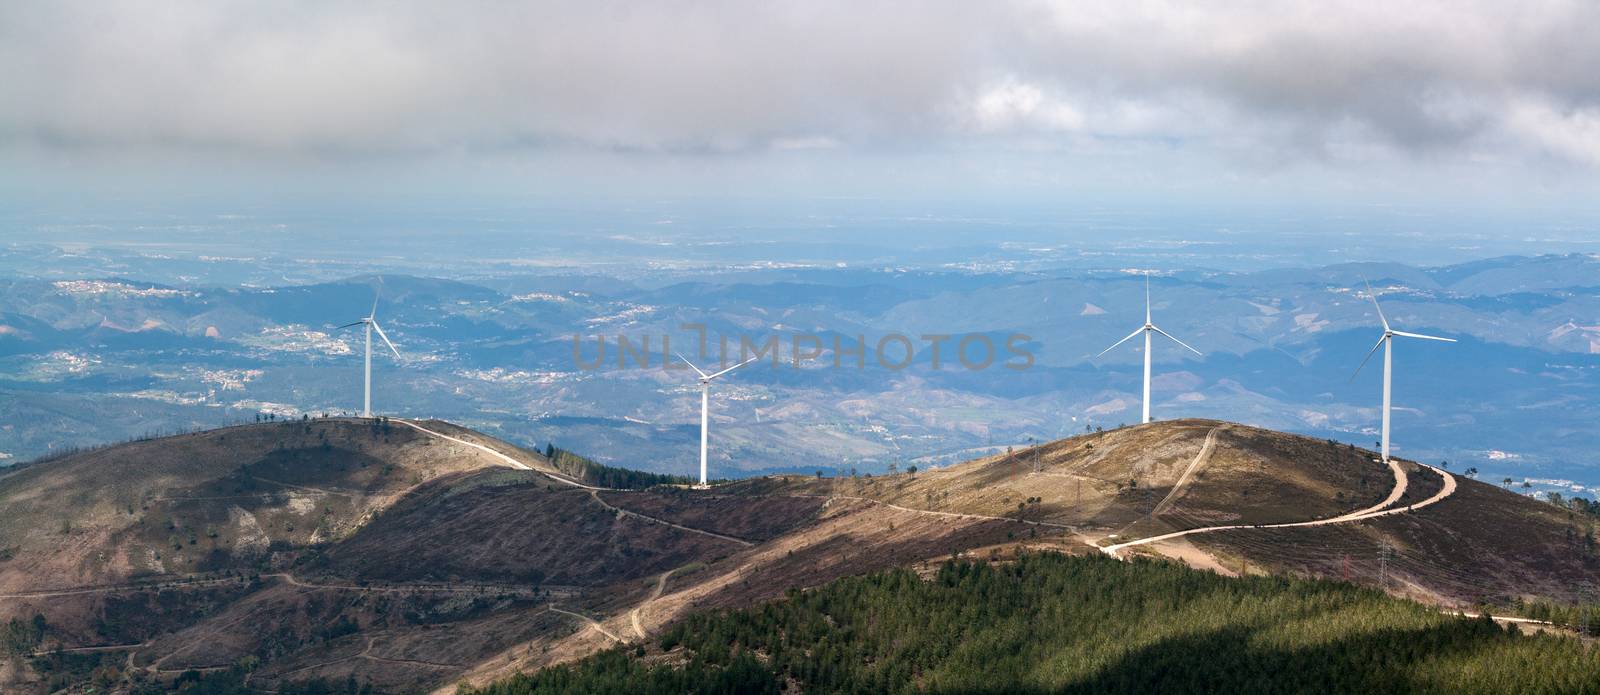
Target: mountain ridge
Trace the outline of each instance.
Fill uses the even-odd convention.
[[[850,478],[785,475],[731,481],[704,492],[665,484],[643,490],[609,490],[565,477],[540,454],[443,421],[314,419],[230,428],[116,446],[34,464],[0,481],[0,547],[13,549],[0,568],[1,621],[45,615],[47,646],[128,645],[78,657],[141,682],[159,682],[191,668],[220,672],[248,662],[250,687],[271,688],[311,679],[356,678],[382,690],[452,689],[457,681],[481,684],[641,639],[707,609],[742,608],[784,598],[784,591],[896,568],[925,568],[951,557],[1002,561],[1025,551],[1163,558],[1228,575],[1278,573],[1343,579],[1453,610],[1531,600],[1571,603],[1578,578],[1595,576],[1596,559],[1562,540],[1570,525],[1556,508],[1463,477],[1450,495],[1442,471],[1406,461],[1387,466],[1357,447],[1213,420],[1177,420],[1089,433],[946,467]],[[1352,539],[1398,548],[1380,569],[1377,554],[1348,562]],[[62,505],[41,511],[45,496],[83,513],[72,528],[61,528]],[[1377,510],[1393,512],[1326,526],[1297,525]],[[1487,565],[1507,569],[1492,583],[1462,581]],[[1438,556],[1434,548],[1474,547],[1471,559]],[[31,676],[39,683],[81,672],[65,667]],[[1234,527],[1159,540],[1163,534],[1217,526]],[[133,561],[160,553],[164,573]],[[257,519],[260,535],[245,534],[242,511]],[[1338,539],[1325,553],[1317,547],[1324,536]],[[184,597],[185,611],[161,596]],[[1508,546],[1505,530],[1524,535]]]

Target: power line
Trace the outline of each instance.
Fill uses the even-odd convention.
[[[1380,587],[1387,587],[1387,566],[1390,554],[1393,548],[1390,542],[1386,540],[1381,543],[1380,550],[1379,581]]]

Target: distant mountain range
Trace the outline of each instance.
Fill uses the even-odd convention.
[[[716,361],[716,338],[776,339],[786,363],[797,335],[816,336],[825,352],[804,369],[756,365],[721,383],[712,400],[712,467],[727,475],[815,467],[880,471],[893,462],[951,463],[968,453],[1135,421],[1138,416],[1138,351],[1132,348],[1090,359],[1142,320],[1143,277],[1133,270],[1051,269],[996,271],[896,268],[748,267],[608,275],[596,270],[482,274],[457,280],[385,274],[318,283],[247,287],[143,281],[136,263],[119,275],[53,279],[23,275],[0,283],[0,450],[11,463],[70,447],[277,415],[353,412],[361,405],[359,337],[333,328],[365,315],[381,281],[379,316],[406,358],[376,355],[374,405],[381,413],[451,418],[528,445],[557,444],[610,463],[681,475],[695,469],[698,394],[684,372],[660,370],[662,336],[677,350],[695,351],[702,325]],[[1396,451],[1412,458],[1478,468],[1486,476],[1536,481],[1531,491],[1565,491],[1597,482],[1592,431],[1600,398],[1600,258],[1572,255],[1498,258],[1433,268],[1359,262],[1295,270],[1158,272],[1152,279],[1157,322],[1207,354],[1202,360],[1156,344],[1155,417],[1217,417],[1366,445],[1377,437],[1378,372],[1349,377],[1380,330],[1363,286],[1370,280],[1396,326],[1459,338],[1459,345],[1401,345],[1396,354]],[[1020,333],[1035,361],[1028,371],[963,369],[945,353],[937,371],[927,335],[980,335],[997,344]],[[916,351],[908,369],[878,365],[871,348],[887,334],[907,335]],[[615,340],[651,341],[651,369],[617,369]],[[831,369],[833,339],[850,346],[858,335],[869,344],[865,368]],[[595,335],[613,346],[603,369],[582,370],[572,354],[574,336],[585,338],[582,362],[593,360]],[[12,248],[6,260],[15,267],[26,249]]]

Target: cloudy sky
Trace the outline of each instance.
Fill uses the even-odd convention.
[[[1584,207],[1600,190],[1600,6],[1584,1],[1163,2],[714,2],[142,2],[90,1],[0,3],[0,195],[13,200],[83,194],[164,197],[195,190],[248,197],[263,190],[487,197],[586,192],[625,197],[676,195],[1095,197],[1135,202],[1177,199],[1461,203]]]

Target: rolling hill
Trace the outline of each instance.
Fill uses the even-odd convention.
[[[1590,524],[1563,509],[1438,469],[1403,461],[1387,466],[1355,447],[1217,421],[1183,420],[1101,431],[943,468],[872,477],[777,476],[743,480],[700,491],[672,485],[617,491],[565,475],[541,455],[442,421],[332,419],[264,423],[129,443],[26,465],[0,476],[0,620],[8,623],[0,682],[8,691],[41,692],[94,682],[129,691],[158,690],[175,679],[232,678],[252,689],[285,691],[316,681],[367,683],[380,692],[452,691],[459,682],[481,685],[620,645],[650,642],[705,611],[747,609],[847,577],[908,569],[926,576],[951,557],[1001,562],[1043,551],[1123,559],[1164,557],[1224,575],[1284,575],[1341,579],[1448,610],[1574,602],[1584,582],[1600,578]]]

